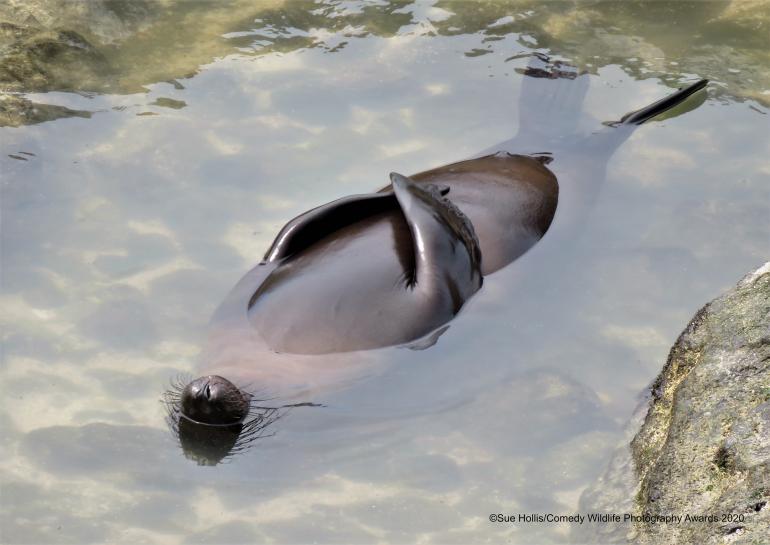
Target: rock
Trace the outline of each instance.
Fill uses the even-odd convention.
[[[649,405],[641,428],[630,443],[618,451],[604,476],[582,494],[580,510],[586,512],[628,512],[637,515],[714,516],[715,520],[689,521],[685,519],[677,523],[651,523],[603,524],[575,530],[580,541],[652,544],[750,544],[764,542],[770,532],[770,266],[769,262],[746,277],[734,288],[705,306],[696,314],[671,350],[665,367],[651,387]]]
[[[23,125],[34,124],[66,117],[74,117],[91,118],[92,111],[74,110],[61,106],[35,103],[23,97],[16,95],[0,93],[0,127],[18,127]]]
[[[15,26],[5,22],[3,27],[5,36],[11,38],[10,43],[4,46],[0,64],[0,90],[7,92],[43,92],[53,90],[85,90],[99,91],[104,90],[110,71],[109,64],[104,56],[81,35],[72,30],[40,30],[29,27]]]
[[[54,91],[123,94],[147,92],[147,86],[165,80],[180,89],[179,79],[195,76],[201,66],[233,53],[260,55],[320,47],[330,52],[339,51],[349,38],[371,35],[388,38],[416,22],[419,10],[387,3],[373,3],[359,10],[347,10],[340,6],[309,10],[305,3],[280,0],[230,0],[226,2],[197,2],[181,0],[86,0],[3,0],[0,4],[0,93],[40,93]],[[451,10],[438,10],[446,16],[430,19],[431,32],[446,36],[483,34],[485,46],[467,51],[469,57],[479,57],[509,47],[503,38],[515,32],[524,47],[549,50],[594,73],[607,65],[619,65],[635,79],[659,78],[670,87],[680,86],[685,75],[700,74],[722,83],[710,87],[709,97],[725,100],[752,100],[765,107],[769,106],[770,71],[758,69],[767,65],[766,31],[770,0],[734,0],[730,2],[701,2],[696,11],[686,2],[667,4],[665,17],[642,2],[581,2],[563,9],[545,9],[537,0],[520,0],[513,6],[504,2],[454,2]],[[26,117],[8,100],[4,115],[13,119],[12,126],[44,119]]]
[[[92,112],[70,109],[65,107],[33,102],[19,93],[56,91],[104,91],[110,87],[113,71],[105,56],[82,35],[76,31],[41,27],[36,19],[27,13],[24,19],[11,22],[3,19],[19,13],[11,12],[15,5],[10,3],[0,7],[0,127],[6,126],[17,127],[22,125],[39,123],[64,117],[90,117]]]
[[[83,1],[61,0],[4,0],[0,5],[0,19],[30,29],[45,30],[68,29],[84,35],[92,43],[99,45],[118,43],[131,37],[151,24],[152,20],[158,17],[170,0],[133,0],[129,2],[117,2],[113,0],[93,0]]]
[[[151,104],[156,106],[174,109],[180,109],[186,107],[186,102],[165,97],[159,97]]]

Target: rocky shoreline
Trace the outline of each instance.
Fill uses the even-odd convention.
[[[341,50],[349,40],[368,35],[391,37],[416,23],[408,8],[411,2],[373,3],[356,11],[332,6],[307,11],[304,3],[281,0],[233,0],[226,2],[171,0],[133,0],[125,3],[108,0],[5,0],[0,3],[0,99],[0,126],[18,126],[91,113],[36,103],[22,94],[54,91],[116,94],[145,93],[150,85],[163,81],[177,85],[217,58],[233,54],[258,55],[317,47],[331,53]],[[664,21],[642,3],[608,2],[599,10],[590,3],[578,3],[563,11],[544,9],[538,0],[521,0],[512,6],[502,2],[454,2],[447,5],[446,16],[430,22],[432,32],[446,36],[483,33],[489,45],[464,52],[470,58],[494,52],[492,44],[514,31],[521,34],[520,43],[526,48],[533,44],[571,58],[573,63],[595,73],[599,68],[628,58],[624,69],[639,79],[658,78],[671,88],[682,85],[681,73],[708,75],[723,85],[710,88],[712,99],[754,101],[765,108],[768,104],[768,77],[753,67],[766,65],[766,42],[762,28],[767,25],[768,0],[740,0],[700,3],[696,10],[684,3],[667,7],[677,16]],[[733,36],[729,46],[720,42],[725,32]],[[326,43],[329,35],[344,39]],[[683,20],[692,25],[682,29]],[[697,40],[690,36],[698,29]],[[514,11],[527,16],[511,16]]]
[[[617,451],[604,475],[582,494],[580,512],[626,512],[648,520],[614,524],[587,524],[572,535],[579,542],[658,544],[763,544],[770,531],[770,268],[769,262],[739,281],[734,288],[706,305],[695,315],[672,348],[664,368],[650,388],[648,401],[638,412],[628,429],[639,431]]]

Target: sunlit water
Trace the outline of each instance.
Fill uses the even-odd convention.
[[[538,40],[512,27],[500,33],[487,55],[488,35],[476,31],[434,33],[435,25],[451,26],[452,8],[419,4],[382,18],[395,35],[360,34],[343,26],[311,31],[327,46],[253,55],[265,38],[258,22],[242,21],[228,35],[238,46],[178,85],[152,82],[145,93],[85,95],[55,92],[28,96],[35,101],[95,112],[91,119],[71,118],[2,131],[3,396],[2,401],[2,541],[8,543],[241,543],[375,543],[563,542],[569,539],[569,524],[490,524],[489,513],[575,513],[581,491],[601,473],[644,389],[662,367],[669,348],[693,312],[767,258],[770,175],[767,107],[743,94],[721,93],[685,115],[643,126],[612,156],[602,192],[582,227],[559,252],[533,251],[490,278],[434,347],[424,350],[386,349],[387,365],[346,389],[311,400],[326,406],[292,409],[251,450],[213,468],[187,461],[165,425],[160,395],[178,373],[193,373],[211,314],[242,275],[258,261],[280,227],[298,213],[329,200],[382,187],[390,171],[413,173],[470,156],[515,134],[522,68]],[[599,119],[615,119],[672,91],[657,78],[635,79],[642,49],[594,68],[584,110]],[[545,4],[529,14],[508,10],[519,19],[562,9],[562,4]],[[701,60],[699,72],[682,72],[681,81],[713,76]],[[357,3],[345,1],[336,10],[355,12]],[[285,36],[305,36],[307,31],[287,28]]]

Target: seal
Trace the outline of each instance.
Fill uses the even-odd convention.
[[[434,169],[408,178],[392,172],[390,189],[377,193],[344,198],[307,212],[286,224],[265,256],[264,265],[277,264],[249,299],[248,312],[251,323],[271,348],[278,352],[316,354],[362,350],[408,343],[446,324],[481,286],[483,276],[497,270],[525,252],[545,234],[556,210],[558,185],[553,174],[534,158],[503,153]]]
[[[344,197],[313,209],[289,221],[280,231],[261,262],[240,281],[216,313],[209,346],[204,353],[204,376],[179,384],[165,395],[173,429],[182,436],[198,438],[193,443],[212,444],[211,433],[226,434],[227,453],[238,447],[236,437],[246,429],[251,440],[261,434],[279,409],[296,405],[262,408],[251,385],[279,387],[281,400],[300,400],[321,390],[344,387],[375,364],[374,349],[400,344],[422,349],[432,345],[469,299],[481,289],[484,277],[515,261],[547,235],[559,208],[567,208],[565,217],[577,216],[597,192],[610,156],[637,126],[678,105],[708,83],[703,79],[649,106],[631,113],[586,135],[577,131],[576,115],[588,84],[588,77],[538,54],[525,72],[520,109],[523,113],[518,136],[472,158],[408,176],[390,173],[390,185],[373,193]],[[563,109],[546,113],[559,116],[559,124],[536,116],[530,102],[550,95],[565,96]],[[561,167],[569,184],[559,183],[549,164],[562,158],[568,162]],[[198,453],[193,457],[204,464],[228,454]],[[560,185],[571,202],[561,204]],[[566,127],[566,135],[555,130]]]

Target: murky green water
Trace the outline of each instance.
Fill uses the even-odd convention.
[[[0,77],[13,99],[68,108],[7,117],[1,138],[3,379],[0,535],[4,543],[340,543],[567,542],[571,527],[557,524],[492,524],[489,513],[574,513],[581,491],[601,472],[643,390],[661,368],[670,346],[695,310],[767,259],[770,209],[768,14],[767,2],[543,3],[401,2],[160,3],[7,4],[3,17],[29,25],[12,28]],[[386,350],[388,365],[342,391],[322,396],[323,408],[298,408],[285,415],[250,451],[213,468],[187,461],[165,426],[160,394],[177,373],[193,372],[211,314],[239,278],[258,261],[280,227],[299,212],[343,195],[367,192],[386,184],[388,171],[411,173],[467,157],[515,134],[523,68],[534,50],[569,59],[592,73],[583,111],[599,119],[612,119],[667,94],[678,83],[705,76],[713,80],[706,102],[684,115],[642,126],[611,158],[602,190],[582,229],[561,246],[531,253],[493,276],[434,347],[424,351]],[[86,59],[72,49],[48,56],[30,50],[53,25],[76,31],[97,50]]]

